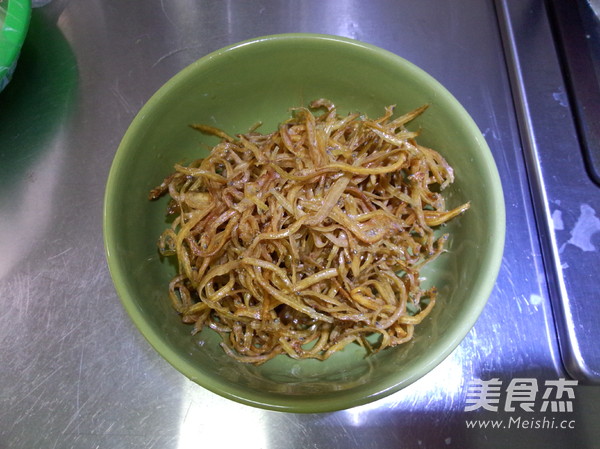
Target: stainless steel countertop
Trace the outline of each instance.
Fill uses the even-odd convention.
[[[539,413],[544,382],[567,377],[560,356],[520,132],[496,7],[492,0],[350,1],[233,1],[151,0],[136,2],[117,0],[56,0],[33,13],[30,32],[12,82],[0,95],[0,448],[189,448],[193,447],[296,448],[375,448],[578,447],[598,447],[600,410],[599,387],[576,386],[572,412]],[[507,209],[507,244],[497,284],[478,323],[453,354],[423,379],[384,400],[350,410],[326,414],[298,415],[258,410],[220,398],[189,381],[155,353],[129,320],[114,290],[105,261],[101,226],[104,188],[111,162],[122,136],[139,108],[164,82],[191,62],[225,45],[256,36],[289,32],[315,32],[345,36],[383,47],[420,66],[444,84],[470,112],[489,143],[502,178]],[[498,378],[503,384],[499,411],[465,411],[470,382]],[[540,388],[534,412],[503,410],[509,382],[520,378],[536,380]],[[467,428],[466,419],[534,420],[543,418],[572,421],[575,429]],[[539,0],[528,3],[536,20],[548,20]]]

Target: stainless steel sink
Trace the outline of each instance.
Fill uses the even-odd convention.
[[[549,2],[549,21],[539,21],[540,10],[530,8],[536,2],[497,2],[521,134],[544,260],[563,363],[570,374],[583,382],[600,383],[600,347],[596,342],[600,340],[600,295],[597,288],[600,275],[600,80],[600,22],[587,1],[567,2],[557,0]]]

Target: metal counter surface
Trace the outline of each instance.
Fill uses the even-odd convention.
[[[595,427],[600,417],[600,395],[597,387],[576,386],[572,412],[541,412],[545,382],[567,377],[561,362],[508,71],[493,1],[303,1],[234,1],[152,0],[136,2],[117,0],[56,0],[33,12],[30,32],[12,81],[0,96],[0,448],[190,448],[194,447],[295,448],[465,448],[488,447],[596,447],[600,432]],[[114,290],[105,261],[102,234],[102,211],[105,182],[117,146],[137,111],[160,86],[185,66],[214,50],[251,37],[287,32],[311,32],[341,35],[377,45],[408,59],[433,75],[453,93],[474,118],[489,143],[502,178],[507,209],[507,235],[505,253],[497,284],[479,321],[455,352],[427,376],[392,396],[369,405],[335,413],[299,415],[265,411],[238,404],[212,394],[185,378],[153,351],[128,318]],[[468,410],[470,382],[496,379],[502,383],[497,410]],[[508,386],[515,380],[536,381],[539,388],[531,413],[518,406],[511,411]],[[467,421],[488,419],[534,423],[544,418],[557,423],[568,420],[574,428],[528,428],[516,424],[503,428],[469,428]]]

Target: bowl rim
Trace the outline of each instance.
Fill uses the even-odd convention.
[[[28,31],[31,14],[31,0],[8,0],[6,12],[3,22],[0,22],[0,41],[3,45],[3,50],[0,54],[0,79],[9,74],[18,57]]]
[[[491,150],[473,119],[453,95],[440,83],[426,72],[407,60],[389,51],[361,41],[335,35],[308,33],[287,33],[262,36],[235,43],[212,52],[191,63],[172,77],[158,89],[142,107],[132,121],[119,145],[109,172],[105,190],[103,216],[104,244],[107,262],[114,285],[121,302],[134,324],[154,349],[168,362],[181,373],[207,390],[237,402],[265,409],[298,413],[329,412],[359,406],[387,396],[407,386],[423,376],[448,357],[468,334],[483,310],[494,287],[501,264],[505,238],[505,205],[501,181]],[[482,152],[481,156],[489,172],[492,198],[495,207],[490,209],[492,228],[488,231],[490,236],[489,249],[483,262],[488,268],[478,285],[478,289],[470,294],[477,298],[462,318],[463,325],[449,329],[442,349],[416,368],[409,367],[403,379],[384,383],[370,394],[321,400],[317,398],[306,399],[300,396],[286,396],[277,394],[277,400],[272,395],[253,393],[228,383],[216,381],[198,372],[190,361],[179,355],[161,338],[161,334],[147,324],[142,313],[135,305],[121,263],[114,255],[115,229],[111,227],[112,201],[116,194],[115,180],[126,154],[125,149],[138,133],[144,116],[171,91],[176,84],[228,52],[236,51],[250,45],[258,45],[291,40],[329,41],[335,45],[352,45],[373,53],[377,57],[407,70],[435,88],[438,95],[443,97],[460,116],[470,135],[477,143]]]

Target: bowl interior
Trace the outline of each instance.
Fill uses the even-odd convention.
[[[211,390],[232,399],[270,409],[311,412],[341,409],[374,400],[413,382],[443,360],[466,335],[478,317],[493,286],[500,263],[504,238],[504,208],[499,178],[490,151],[473,121],[456,100],[430,76],[397,56],[368,45],[335,37],[311,35],[282,35],[263,38],[229,47],[199,60],[175,76],[153,96],[136,117],[119,147],[108,181],[105,205],[105,240],[110,270],[121,300],[138,328],[161,355],[188,377]],[[360,347],[352,345],[324,362],[311,360],[297,361],[281,356],[259,367],[243,365],[227,357],[218,345],[219,337],[207,330],[192,338],[189,326],[182,324],[167,300],[167,286],[176,269],[172,261],[159,259],[155,242],[165,226],[166,198],[154,203],[147,200],[148,191],[163,180],[176,162],[188,162],[202,156],[218,141],[191,129],[188,124],[199,123],[216,126],[231,134],[245,132],[259,120],[263,132],[273,131],[278,123],[289,117],[289,107],[303,106],[320,96],[334,101],[340,113],[359,111],[374,117],[381,115],[385,105],[396,104],[400,114],[426,103],[431,105],[424,115],[410,125],[412,129],[421,129],[420,143],[438,149],[455,169],[456,181],[446,192],[449,208],[471,200],[471,210],[446,227],[451,234],[447,252],[424,270],[426,282],[439,287],[439,301],[431,315],[417,328],[412,342],[365,358]]]

